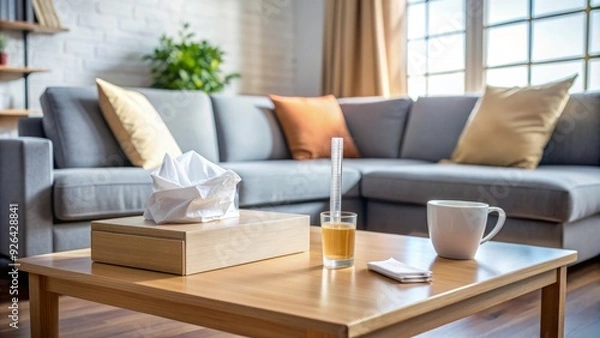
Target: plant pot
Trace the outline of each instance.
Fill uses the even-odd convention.
[[[8,62],[8,54],[3,52],[1,53],[0,54],[0,65],[6,65]]]

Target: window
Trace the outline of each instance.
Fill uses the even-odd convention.
[[[408,31],[407,65],[408,69],[408,88],[410,96],[465,93],[480,91],[484,83],[500,86],[519,86],[540,84],[566,77],[575,73],[579,75],[570,91],[575,92],[600,89],[600,0],[433,0],[421,1],[409,0],[407,9]],[[455,35],[454,39],[445,40],[442,44],[438,43],[437,58],[431,54],[430,44],[438,39]],[[459,22],[463,25],[445,25],[444,22]],[[440,25],[446,28],[440,33]],[[431,24],[432,19],[436,20],[436,24]],[[456,27],[452,31],[447,27]]]
[[[408,36],[407,51],[408,87],[411,95],[418,95],[422,93],[438,94],[451,93],[457,94],[464,92],[465,64],[465,39],[466,35],[465,10],[465,0],[427,0],[425,1],[409,1],[407,16],[408,24]]]

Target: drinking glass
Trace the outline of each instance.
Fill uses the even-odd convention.
[[[353,212],[348,212],[342,211],[337,216],[329,211],[320,213],[322,238],[323,258],[323,263],[325,267],[333,269],[353,266],[354,262],[354,258],[355,236],[357,220],[357,214]]]

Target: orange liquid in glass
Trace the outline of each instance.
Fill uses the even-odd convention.
[[[324,254],[327,259],[340,260],[350,259],[354,257],[355,235],[356,231],[352,224],[346,223],[327,223],[322,226],[322,242],[324,250]]]

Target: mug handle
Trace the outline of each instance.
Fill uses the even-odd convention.
[[[488,241],[494,237],[502,228],[506,219],[506,215],[503,209],[502,209],[498,207],[489,207],[488,209],[488,213],[494,212],[498,212],[499,218],[496,224],[490,233],[481,240],[480,245]]]

